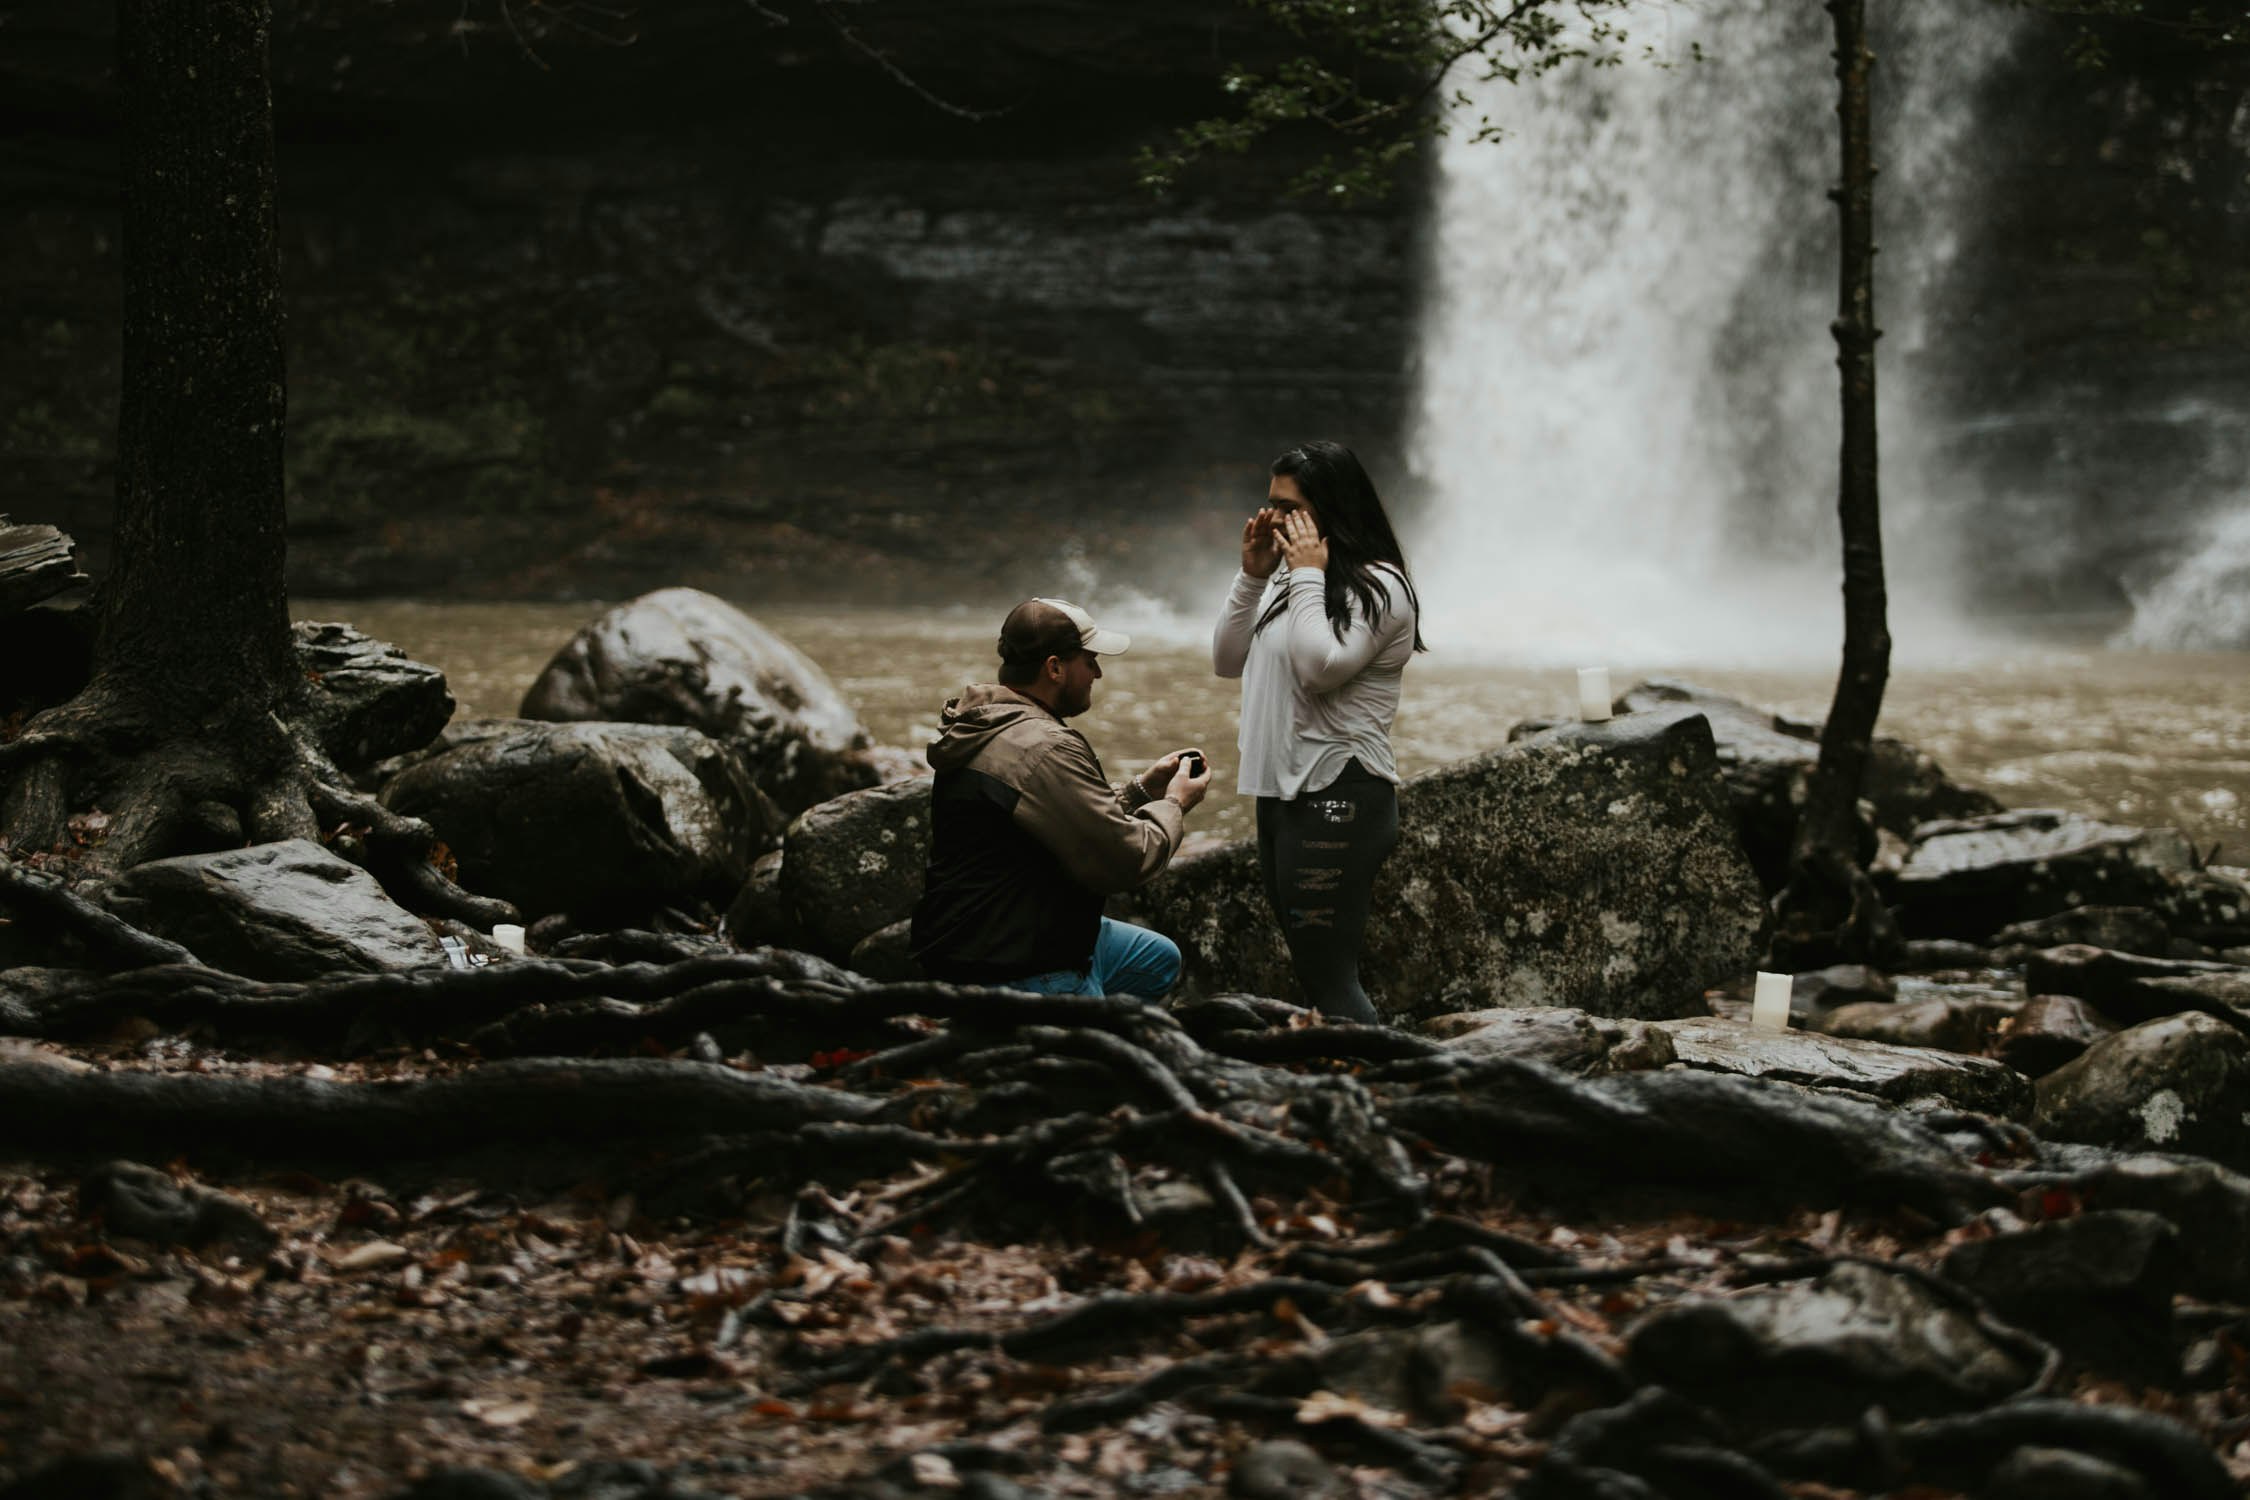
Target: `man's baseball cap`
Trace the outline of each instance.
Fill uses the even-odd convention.
[[[1050,656],[1063,656],[1082,651],[1111,656],[1128,650],[1131,638],[1124,633],[1098,627],[1087,610],[1067,601],[1041,597],[1025,601],[1010,612],[1003,624],[998,643],[999,656],[1006,662],[1040,663]]]

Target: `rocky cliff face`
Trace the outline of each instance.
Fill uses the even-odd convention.
[[[2080,22],[2028,22],[2010,59],[1989,82],[1979,146],[1991,186],[1982,221],[1967,225],[1954,316],[1971,357],[1951,373],[1958,424],[1948,445],[1956,463],[1980,477],[1989,502],[1970,530],[1986,548],[2002,606],[2113,612],[2204,544],[2212,515],[2242,506],[2250,483],[2250,47],[2209,48],[2162,27],[2105,24],[2096,30],[2107,57],[2100,67],[2074,67],[2068,59]]]
[[[1209,508],[1230,514],[1263,488],[1263,461],[1301,435],[1340,434],[1380,456],[1398,425],[1410,329],[1412,196],[1357,213],[1282,202],[1286,157],[1206,179],[1177,201],[1151,202],[1132,183],[1133,150],[1213,105],[1216,68],[1254,44],[1225,4],[955,3],[874,8],[850,37],[805,13],[776,28],[755,7],[687,4],[617,22],[564,6],[515,13],[407,3],[372,13],[284,3],[274,54],[290,313],[292,570],[299,592],[611,592],[681,581],[749,595],[856,588],[893,600],[1052,588],[1057,557],[1147,579],[1178,571],[1157,536]],[[111,479],[118,298],[111,97],[101,6],[0,5],[0,92],[20,125],[0,162],[16,221],[0,244],[16,335],[0,353],[0,492],[16,512],[62,523],[100,555]]]
[[[687,0],[618,17],[610,7],[406,0],[374,8],[281,0],[275,51],[290,308],[292,568],[299,592],[613,594],[684,582],[741,598],[853,588],[890,600],[1001,596],[1058,586],[1066,558],[1143,587],[1182,582],[1181,535],[1222,568],[1232,524],[1274,450],[1306,434],[1345,437],[1395,479],[1413,345],[1418,191],[1360,211],[1282,202],[1277,184],[1323,144],[1309,139],[1197,178],[1176,201],[1150,202],[1133,185],[1134,149],[1215,106],[1217,69],[1261,47],[1251,10],[1225,0],[889,0],[855,9],[849,37],[806,9]],[[2106,70],[2073,70],[2060,23],[2033,23],[1979,111],[1993,189],[1983,222],[1963,227],[1950,456],[1990,498],[1975,527],[2022,606],[2115,605],[2134,579],[2175,564],[2250,471],[2250,51],[2206,53],[2154,32],[2113,29]],[[0,279],[0,509],[71,529],[99,568],[112,478],[118,291],[108,7],[75,0],[0,0]]]

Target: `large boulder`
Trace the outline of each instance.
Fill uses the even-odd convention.
[[[293,641],[308,687],[299,719],[337,766],[350,770],[422,748],[437,737],[453,714],[455,704],[442,671],[412,660],[398,648],[376,640],[347,624],[299,621],[292,626]]]
[[[2110,1210],[2085,1213],[1955,1246],[1943,1260],[1944,1275],[1975,1292],[2007,1321],[2035,1332],[2101,1370],[2146,1382],[2175,1378],[2179,1362],[2172,1344],[2171,1309],[2180,1281],[2180,1231],[2161,1215],[2139,1210]]]
[[[781,914],[804,934],[813,951],[843,962],[863,939],[909,917],[922,892],[930,848],[931,782],[920,779],[890,782],[824,801],[800,814],[787,829],[777,884]]]
[[[315,842],[290,841],[146,862],[130,870],[111,889],[107,902],[117,914],[140,929],[180,944],[210,965],[258,980],[304,980],[341,972],[383,972],[444,963],[443,949],[426,924],[391,901],[371,875]]]
[[[1637,1379],[1687,1391],[1751,1431],[1857,1422],[1873,1406],[1904,1420],[1981,1409],[2029,1388],[2039,1370],[2023,1344],[2004,1342],[1967,1310],[1903,1274],[1849,1262],[1810,1282],[1673,1304],[1643,1318],[1627,1334],[1629,1366]]]
[[[484,720],[456,726],[432,752],[415,758],[386,785],[381,798],[392,810],[427,820],[454,853],[464,887],[513,902],[529,917],[564,911],[581,918],[642,915],[666,905],[704,901],[723,906],[737,894],[756,857],[774,844],[783,819],[731,749],[692,729],[642,724],[549,724],[515,720]]]
[[[1820,726],[1795,721],[1684,681],[1651,678],[1629,691],[1619,702],[1625,712],[1668,720],[1702,715],[1710,724],[1730,801],[1745,849],[1765,889],[1778,890],[1785,881],[1798,810],[1803,805],[1807,781],[1818,758]],[[1873,743],[1861,796],[1873,810],[1874,825],[1904,838],[1925,820],[1972,817],[1998,811],[2001,805],[1988,794],[1953,783],[1932,758],[1902,741],[1878,736]],[[1510,734],[1539,732],[1554,726],[1533,720]]]
[[[1952,1106],[2020,1120],[2029,1116],[2033,1099],[2030,1081],[1995,1061],[1915,1046],[1903,1046],[1788,1030],[1772,1030],[1716,1018],[1691,1018],[1662,1022],[1658,1028],[1669,1034],[1677,1062],[1693,1069],[1858,1093],[1900,1103],[1915,1099],[1941,1099]]]
[[[1763,947],[1765,912],[1761,891],[1736,838],[1708,725],[1703,719],[1628,716],[1604,723],[1569,725],[1413,779],[1400,791],[1402,841],[1377,879],[1361,972],[1377,1004],[1396,1018],[1504,1006],[1578,1008],[1600,1015],[1647,1018],[1701,1013],[1704,989],[1748,970]],[[1207,993],[1234,991],[1289,997],[1296,991],[1284,944],[1264,896],[1254,844],[1244,840],[1184,856],[1133,898],[1137,917],[1181,944],[1188,982]]]
[[[2235,1303],[2250,1301],[2250,1259],[2241,1250],[2250,1240],[2250,1179],[2210,1162],[2165,1155],[2138,1154],[2104,1160],[2079,1173],[2073,1184],[2089,1204],[2105,1209],[2144,1210],[2162,1217],[2178,1229],[2181,1289],[2198,1298]]]
[[[2041,1135],[2065,1141],[2196,1154],[2238,1169],[2250,1167],[2250,1034],[2214,1016],[2192,1012],[2145,1022],[2095,1043],[2083,1055],[2039,1080],[2033,1126]]]
[[[521,716],[534,720],[634,722],[688,726],[736,748],[759,786],[789,813],[879,780],[867,733],[853,710],[817,664],[743,612],[712,595],[690,588],[665,588],[622,604],[588,625],[560,650],[525,694]]]
[[[1985,941],[2008,926],[2053,916],[2069,908],[2091,905],[2161,907],[2171,900],[2182,877],[2195,871],[2195,850],[2179,831],[2111,825],[2074,813],[2050,809],[2023,809],[1986,817],[1923,824],[1903,867],[1892,877],[1890,894],[1903,926],[1913,936]]]

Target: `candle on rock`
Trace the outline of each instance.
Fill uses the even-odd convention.
[[[527,955],[526,930],[522,925],[510,924],[498,924],[491,931],[492,940],[499,946],[518,956]]]
[[[1612,703],[1609,673],[1606,667],[1581,668],[1578,673],[1580,719],[1593,722],[1605,721],[1612,717]]]
[[[1759,1028],[1785,1030],[1789,1027],[1793,978],[1790,974],[1759,971],[1757,975],[1752,1008],[1751,1025]]]

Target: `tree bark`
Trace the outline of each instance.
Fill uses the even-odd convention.
[[[285,718],[301,687],[287,619],[282,451],[285,394],[267,0],[118,0],[118,60],[122,114],[122,370],[114,567],[102,586],[93,680],[79,698],[33,721],[0,766],[12,773],[0,824],[20,849],[54,848],[67,810],[95,804],[112,814],[94,864],[118,869],[161,854],[318,832]]]
[[[1843,958],[1878,961],[1899,947],[1899,930],[1872,890],[1861,856],[1858,805],[1888,676],[1890,652],[1879,502],[1875,348],[1880,335],[1874,314],[1873,160],[1870,123],[1870,81],[1875,59],[1866,39],[1864,0],[1828,0],[1834,27],[1842,178],[1834,196],[1840,215],[1839,308],[1832,330],[1838,349],[1842,429],[1838,503],[1843,555],[1844,637],[1840,674],[1796,832],[1790,883],[1776,900],[1775,957],[1801,965]]]

